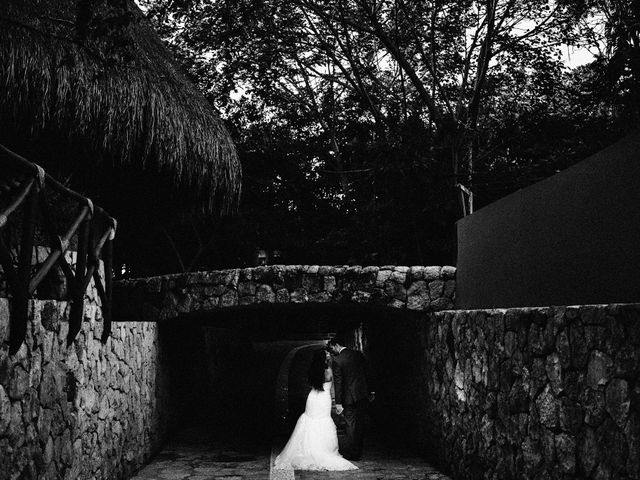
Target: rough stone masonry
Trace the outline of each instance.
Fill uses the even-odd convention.
[[[160,363],[161,359],[156,323],[114,323],[111,337],[104,346],[100,341],[102,324],[100,308],[94,297],[86,299],[83,326],[74,344],[66,348],[69,306],[67,302],[54,300],[31,300],[26,342],[14,357],[8,356],[9,310],[8,298],[0,298],[0,480],[23,478],[30,479],[126,479],[158,449],[166,428],[165,401],[165,384]]]
[[[159,321],[190,313],[212,311],[222,308],[263,304],[311,304],[315,303],[352,304],[364,304],[421,311],[438,311],[452,308],[455,294],[455,268],[450,266],[416,266],[412,267],[400,266],[331,266],[276,265],[263,267],[168,275],[121,281],[114,284],[114,309],[118,318],[130,320]]]
[[[424,382],[428,392],[423,405],[423,434],[431,450],[457,479],[585,479],[604,480],[640,478],[640,305],[602,305],[591,306],[438,312],[422,325]]]

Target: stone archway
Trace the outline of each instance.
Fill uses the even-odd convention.
[[[196,312],[205,312],[234,307],[261,304],[363,304],[430,312],[452,309],[455,293],[455,268],[434,266],[385,266],[381,267],[276,265],[272,266],[179,274],[119,281],[114,285],[114,318],[119,321],[160,321]]]

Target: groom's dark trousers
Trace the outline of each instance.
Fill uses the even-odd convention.
[[[346,430],[346,436],[345,443],[342,449],[343,455],[348,458],[355,460],[359,459],[362,454],[364,434],[364,416],[366,407],[368,400],[363,400],[349,405],[344,405],[344,415]]]
[[[357,460],[362,453],[364,430],[364,415],[368,400],[367,374],[364,356],[359,352],[346,348],[334,357],[334,383],[336,402],[341,404],[344,408],[344,417],[346,425],[346,440],[340,452],[348,459]]]

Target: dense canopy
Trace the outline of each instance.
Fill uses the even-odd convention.
[[[240,214],[223,229],[214,222],[197,224],[203,243],[216,246],[194,256],[194,227],[169,232],[182,255],[170,265],[176,270],[234,266],[254,261],[255,250],[269,250],[278,261],[300,264],[455,264],[455,222],[462,216],[516,190],[547,177],[605,147],[640,125],[640,3],[636,0],[423,0],[140,0],[163,37],[179,55],[197,84],[233,127],[244,174],[243,197]],[[171,258],[168,249],[156,257]]]

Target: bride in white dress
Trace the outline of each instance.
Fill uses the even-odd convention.
[[[328,365],[328,354],[323,350],[315,352],[309,372],[309,382],[312,388],[308,395],[305,410],[299,418],[291,437],[282,451],[275,460],[275,469],[318,470],[328,470],[333,471],[358,469],[358,467],[342,457],[338,451],[338,440],[336,427],[331,417],[331,411],[332,401],[330,392],[333,379],[332,372]]]

